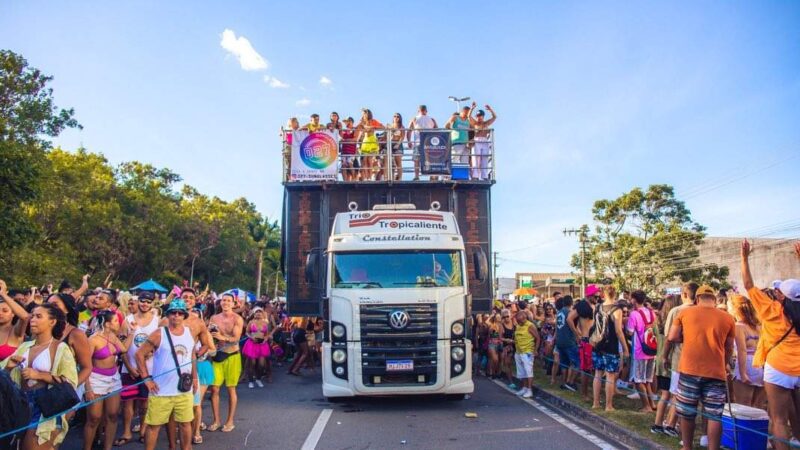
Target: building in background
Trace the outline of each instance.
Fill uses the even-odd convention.
[[[765,239],[758,238],[749,240],[753,247],[753,252],[750,258],[750,264],[756,286],[763,288],[771,287],[772,281],[790,278],[800,278],[800,263],[794,253],[793,245],[798,239]],[[729,283],[741,292],[742,281],[740,262],[741,237],[706,237],[699,248],[699,258],[700,264],[715,264],[728,267],[730,272],[728,279]]]
[[[529,273],[515,273],[515,288],[532,288],[538,291],[538,296],[542,298],[550,298],[554,292],[560,292],[565,295],[569,294],[576,298],[580,297],[581,293],[580,286],[574,274],[570,273],[540,273],[533,272]]]

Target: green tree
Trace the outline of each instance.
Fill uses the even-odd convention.
[[[66,128],[81,127],[74,118],[74,109],[59,109],[54,104],[52,88],[47,87],[52,78],[41,73],[38,69],[28,66],[28,62],[20,55],[8,50],[0,50],[0,264],[9,264],[11,250],[35,239],[36,235],[25,211],[26,205],[36,200],[41,190],[41,175],[46,170],[47,152],[51,145],[48,139],[56,136]]]
[[[702,265],[698,262],[699,251],[698,247],[705,236],[704,227],[693,220],[684,203],[675,198],[673,187],[666,185],[652,185],[645,191],[637,187],[613,200],[598,200],[593,205],[594,231],[588,238],[587,265],[594,272],[597,279],[611,278],[618,288],[627,290],[642,289],[652,294],[658,294],[665,285],[681,280],[693,280],[724,285],[728,268]],[[572,266],[580,268],[580,254],[572,256]]]

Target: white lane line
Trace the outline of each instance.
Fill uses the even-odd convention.
[[[531,399],[525,399],[518,396],[516,397],[537,409],[562,425],[604,450],[613,450],[617,448],[612,445],[608,442],[602,439],[596,435],[579,426],[560,415],[551,409]],[[503,383],[497,380],[491,380],[497,385],[509,392],[514,393],[514,391],[509,388]]]
[[[300,450],[314,450],[321,437],[326,425],[332,415],[333,409],[323,409]]]

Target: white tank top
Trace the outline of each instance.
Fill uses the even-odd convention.
[[[135,355],[139,348],[158,327],[159,319],[157,315],[153,314],[152,320],[147,325],[135,329],[127,352],[129,360],[132,364],[136,364]],[[131,329],[137,325],[134,315],[130,314],[127,318],[128,325]],[[146,360],[146,363],[148,373],[152,373],[153,366],[152,357],[151,357]],[[127,367],[123,364],[122,369],[122,373],[128,373]]]
[[[420,115],[415,116],[415,130],[423,129],[430,129],[434,128],[434,119],[427,115]],[[417,131],[414,131],[412,138],[415,142],[419,140],[419,135]]]
[[[153,362],[153,370],[151,373],[159,389],[157,394],[149,394],[156,396],[175,396],[183,393],[178,390],[179,375],[178,375],[168,339],[166,335],[167,327],[161,327],[161,343],[154,353]],[[193,338],[189,327],[184,325],[183,335],[175,335],[170,333],[180,367],[181,373],[191,373],[192,369],[191,363],[195,342]]]

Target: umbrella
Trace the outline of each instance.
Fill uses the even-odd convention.
[[[246,299],[247,301],[254,302],[257,300],[255,294],[246,291],[240,288],[234,288],[226,291],[221,294],[229,294],[233,295],[237,299],[242,300]]]
[[[155,291],[165,293],[169,291],[160,284],[152,279],[150,279],[139,284],[131,289],[131,291]]]
[[[513,291],[513,295],[518,296],[533,296],[539,293],[535,289],[531,288],[518,288]]]

